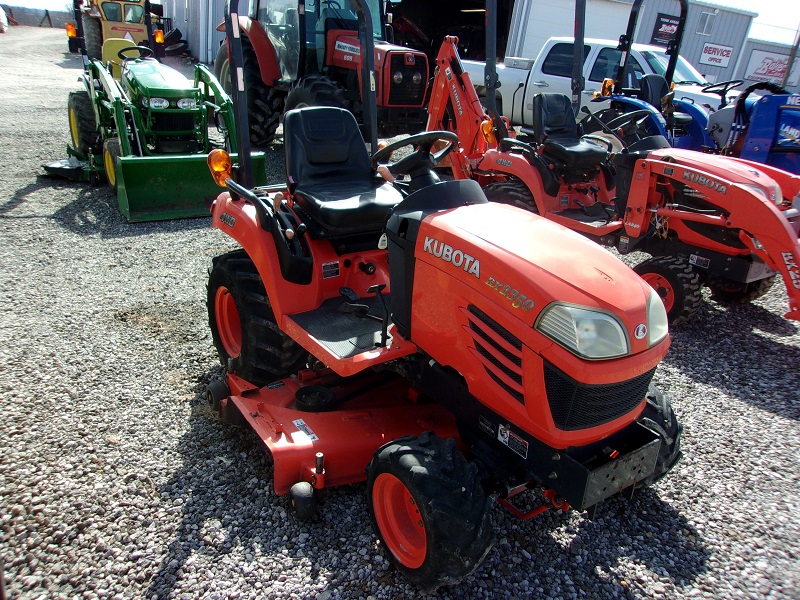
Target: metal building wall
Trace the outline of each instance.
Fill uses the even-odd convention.
[[[224,37],[224,33],[216,31],[216,26],[220,24],[224,18],[225,0],[162,0],[165,16],[173,17],[173,26],[180,30],[188,44],[190,53],[202,63],[207,64],[212,64],[220,44]],[[247,2],[240,2],[242,8],[246,10]]]
[[[752,21],[757,14],[727,9],[719,3],[690,1],[687,20],[680,53],[686,59],[711,81],[723,81],[733,79],[739,57],[743,50]],[[650,43],[652,35],[659,13],[678,17],[680,13],[680,3],[676,0],[650,0],[643,2],[634,41],[640,43]],[[705,43],[733,48],[726,67],[714,66],[701,63]],[[706,35],[697,32],[703,12],[714,14],[714,21],[710,33]]]

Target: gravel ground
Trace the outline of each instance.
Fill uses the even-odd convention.
[[[16,27],[0,38],[3,84],[0,90],[0,143],[6,163],[0,182],[0,399],[0,558],[5,564],[5,585],[11,598],[408,598],[418,595],[384,560],[369,526],[363,484],[331,489],[320,516],[306,525],[296,522],[271,487],[272,462],[253,435],[214,420],[203,400],[204,384],[220,374],[208,329],[204,304],[206,271],[210,258],[233,247],[228,237],[210,228],[210,218],[132,225],[122,220],[110,191],[43,176],[42,163],[62,157],[67,139],[66,92],[76,87],[79,64],[67,51],[63,31]],[[438,591],[437,598],[800,598],[800,441],[800,401],[795,387],[800,351],[798,324],[782,319],[788,301],[781,285],[750,306],[721,306],[708,299],[690,324],[673,331],[673,346],[655,378],[671,395],[684,427],[684,460],[662,482],[631,500],[608,500],[592,522],[581,514],[547,515],[522,523],[498,506],[492,513],[497,542],[484,564],[458,587]],[[280,144],[276,145],[270,167],[281,173]]]

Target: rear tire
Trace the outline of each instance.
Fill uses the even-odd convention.
[[[99,134],[91,98],[86,90],[69,92],[68,101],[68,117],[73,148],[81,154],[86,155],[93,153],[98,144]]]
[[[103,150],[103,161],[107,180],[115,195],[118,190],[118,183],[116,169],[118,163],[121,156],[121,147],[119,138],[108,138],[104,143]]]
[[[706,284],[710,289],[712,298],[719,302],[748,303],[753,301],[765,295],[772,287],[776,280],[777,275],[773,275],[766,278],[748,283],[742,283],[720,278],[714,279],[710,279]]]
[[[667,395],[662,394],[655,386],[651,384],[646,398],[647,403],[638,421],[661,436],[661,444],[654,473],[639,483],[642,485],[651,485],[660,479],[673,468],[681,456],[680,443],[683,427],[678,421]]]
[[[534,213],[540,214],[533,195],[528,187],[520,180],[516,178],[511,178],[506,181],[492,183],[485,187],[483,191],[489,200],[494,202],[506,204],[519,207]]]
[[[249,129],[251,143],[254,147],[264,148],[273,142],[283,110],[283,95],[265,84],[262,79],[257,57],[251,45],[243,39],[243,71],[247,101]],[[227,63],[227,53],[224,59]]]
[[[90,59],[94,59],[101,60],[102,56],[102,31],[101,24],[99,20],[86,14],[81,15],[84,34],[84,41],[87,54]]]
[[[689,319],[698,309],[702,300],[700,278],[698,274],[684,257],[676,256],[655,256],[637,265],[633,270],[643,279],[658,293],[664,304],[669,322],[673,325],[677,325]]]
[[[441,586],[456,583],[476,569],[492,546],[492,535],[489,513],[490,502],[481,486],[476,465],[468,462],[456,448],[453,439],[444,440],[429,432],[416,437],[407,436],[385,445],[377,451],[367,467],[367,496],[371,521],[388,557],[408,580],[428,593]]]
[[[238,250],[214,258],[209,274],[207,293],[207,306],[213,342],[221,362],[225,368],[257,386],[262,386],[295,373],[306,364],[308,355],[306,351],[279,329],[262,281],[252,261],[244,250]]]
[[[295,83],[287,95],[285,103],[285,111],[306,107],[327,106],[349,109],[349,103],[344,89],[331,79],[323,75],[316,74],[303,77]]]

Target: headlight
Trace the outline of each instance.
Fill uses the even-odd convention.
[[[193,98],[182,98],[177,101],[178,108],[183,109],[189,109],[189,110],[197,108],[196,100]]]
[[[403,80],[403,76],[402,72],[398,71],[393,74],[393,80],[395,84],[401,84]]]
[[[159,98],[150,98],[149,102],[150,108],[155,109],[165,109],[169,107],[169,101],[163,98]]]
[[[419,85],[422,81],[422,74],[419,72],[415,72],[412,77],[412,80],[415,85]]]
[[[656,291],[651,288],[648,300],[647,312],[648,330],[648,345],[651,347],[661,341],[668,333],[668,322],[667,313],[662,300]]]
[[[606,359],[626,355],[630,352],[627,338],[623,328],[616,318],[610,314],[587,308],[558,304],[552,304],[545,309],[537,322],[536,327],[539,331],[575,354],[590,359]]]
[[[783,199],[781,190],[777,183],[773,180],[771,183],[763,185],[753,184],[743,184],[748,188],[752,190],[762,197],[778,206],[782,205]]]

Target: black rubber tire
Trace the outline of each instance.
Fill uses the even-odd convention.
[[[100,20],[87,14],[83,13],[81,16],[84,34],[84,41],[87,54],[90,59],[102,60],[102,30]]]
[[[350,109],[345,90],[338,84],[325,75],[313,74],[302,78],[295,82],[288,94],[285,103],[285,111],[304,107],[327,106]]]
[[[698,310],[702,299],[700,278],[699,273],[695,271],[687,259],[681,256],[655,256],[640,263],[634,267],[634,271],[651,284],[663,299],[668,298],[672,294],[672,307],[665,306],[670,324],[677,325],[686,321]],[[665,284],[657,286],[652,284],[655,277]]]
[[[264,148],[273,142],[283,111],[284,95],[264,83],[261,76],[257,58],[249,42],[243,39],[243,71],[247,101],[249,129],[251,144],[257,148]]]
[[[705,283],[711,292],[711,296],[714,300],[719,302],[740,303],[749,303],[765,295],[772,288],[778,275],[774,274],[766,278],[748,283],[741,283],[719,278],[715,279],[710,279]]]
[[[68,116],[73,149],[84,155],[92,154],[98,147],[99,133],[92,103],[88,91],[84,90],[70,92],[68,98]]]
[[[288,492],[290,505],[297,519],[301,521],[308,521],[317,513],[317,498],[313,486],[309,483],[304,481],[293,484]]]
[[[230,396],[230,390],[226,382],[222,380],[216,379],[209,383],[206,390],[206,399],[210,408],[215,414],[219,415],[221,411],[221,401]]]
[[[683,427],[678,421],[668,396],[660,392],[655,386],[651,384],[646,398],[647,403],[638,421],[656,433],[661,437],[661,444],[655,470],[652,475],[641,481],[639,485],[651,485],[660,479],[671,470],[681,457],[680,443]]]
[[[428,432],[416,437],[408,436],[389,443],[378,449],[367,467],[367,499],[371,521],[386,555],[406,578],[425,592],[430,592],[443,585],[455,584],[478,567],[492,546],[492,533],[489,509],[493,499],[486,496],[479,480],[477,464],[468,462],[457,449],[453,439],[444,440]],[[380,496],[381,482],[391,478],[383,475],[393,476],[402,483],[412,505],[416,505],[420,525],[425,533],[424,561],[417,567],[407,566],[393,553],[384,531],[379,527],[380,516],[376,516],[376,509],[384,513],[389,503],[386,496]],[[377,480],[378,484],[377,498],[373,498]]]
[[[227,43],[222,43],[219,48],[214,61],[214,75],[220,83],[225,91],[230,95],[232,89],[230,75],[230,65],[228,59],[228,50]]]
[[[105,169],[107,181],[116,195],[118,188],[118,183],[117,174],[115,169],[121,155],[121,147],[119,138],[115,137],[106,139],[103,145],[103,164]],[[114,170],[109,172],[113,165]]]
[[[490,201],[516,206],[537,214],[540,214],[533,195],[529,188],[520,179],[511,177],[507,181],[495,182],[488,185],[482,190]]]
[[[308,354],[305,350],[279,329],[262,281],[252,261],[244,250],[237,250],[214,258],[209,274],[207,290],[207,306],[213,342],[221,362],[225,368],[258,387],[294,374],[307,364]],[[220,334],[215,307],[216,294],[221,287],[227,289],[235,305],[241,327],[241,341],[239,355],[231,356],[226,349]]]

